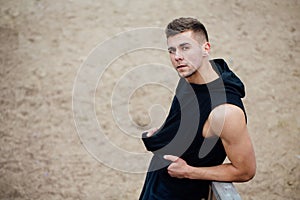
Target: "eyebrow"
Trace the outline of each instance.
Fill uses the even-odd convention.
[[[179,47],[181,47],[186,45],[190,45],[192,44],[186,42],[179,45]],[[176,48],[174,47],[169,47],[168,50],[174,50]]]
[[[186,45],[190,45],[190,43],[183,43],[179,45],[181,47]]]

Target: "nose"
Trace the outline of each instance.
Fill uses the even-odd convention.
[[[183,58],[182,54],[180,53],[182,52],[176,51],[175,54],[174,59],[177,61],[184,59]]]

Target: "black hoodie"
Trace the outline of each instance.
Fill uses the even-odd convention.
[[[222,164],[226,156],[222,141],[217,137],[204,138],[202,134],[203,127],[211,111],[219,105],[227,103],[235,105],[239,107],[245,112],[241,99],[245,96],[244,86],[240,79],[230,70],[223,59],[210,60],[214,70],[218,73],[219,78],[207,84],[190,84],[183,78],[179,81],[169,114],[161,128],[152,137],[146,137],[146,133],[143,134],[143,141],[147,150],[153,152],[154,155],[150,164],[145,183],[140,199],[146,200],[159,199],[159,200],[166,199],[179,200],[207,198],[209,181],[172,178],[167,172],[167,166],[171,163],[163,159],[163,155],[175,155],[180,157],[186,161],[189,165],[197,167],[212,166]]]

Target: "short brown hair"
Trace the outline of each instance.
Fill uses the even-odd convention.
[[[167,38],[186,31],[193,31],[194,33],[198,33],[202,34],[205,38],[207,42],[209,41],[208,38],[208,34],[205,27],[201,22],[194,18],[188,17],[180,17],[182,18],[175,19],[167,25],[165,32],[167,37]]]

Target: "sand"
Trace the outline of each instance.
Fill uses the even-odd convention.
[[[174,18],[181,16],[195,16],[207,26],[212,46],[211,58],[224,58],[245,84],[247,94],[244,101],[248,115],[248,127],[255,149],[257,161],[257,173],[254,179],[246,183],[234,183],[244,200],[265,199],[300,199],[300,154],[299,141],[300,123],[298,115],[300,111],[300,44],[300,1],[296,0],[242,1],[238,0],[196,1],[131,1],[121,0],[101,1],[49,0],[9,1],[1,0],[0,13],[0,111],[0,199],[137,199],[143,183],[149,156],[139,138],[142,131],[161,124],[169,107],[177,77],[171,69],[167,54],[164,50],[144,48],[120,55],[114,60],[105,61],[106,57],[125,46],[131,48],[134,44],[131,37],[115,46],[110,46],[97,57],[85,80],[79,79],[82,67],[96,47],[101,48],[104,41],[113,42],[127,32],[135,32],[137,28],[152,27],[164,28],[166,24]],[[82,83],[91,90],[82,90],[82,94],[94,95],[96,103],[86,102],[84,95],[75,95],[75,109],[74,105],[74,87]],[[101,76],[99,69],[104,69],[101,63],[110,62]],[[93,115],[79,115],[93,107]],[[101,130],[98,135],[93,119],[97,121]],[[91,75],[96,75],[97,81],[89,83]],[[155,34],[149,34],[149,42],[153,39]],[[143,45],[143,39],[137,43]]]

